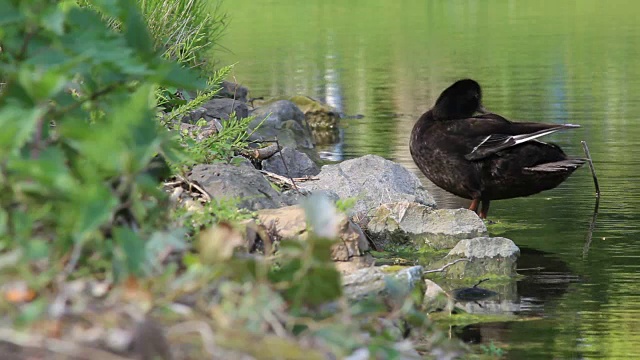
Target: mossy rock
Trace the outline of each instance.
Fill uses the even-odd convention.
[[[305,114],[305,118],[312,129],[333,129],[338,127],[340,116],[338,111],[329,105],[307,96],[296,95],[294,96],[283,96],[271,98],[260,101],[255,101],[253,105],[260,106],[267,105],[280,100],[288,100],[292,102]]]

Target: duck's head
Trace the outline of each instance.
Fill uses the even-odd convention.
[[[469,79],[463,79],[456,82],[443,91],[437,100],[432,110],[433,117],[437,120],[443,120],[462,119],[471,117],[477,112],[483,113],[487,112],[482,105],[482,94],[480,85],[476,81]]]

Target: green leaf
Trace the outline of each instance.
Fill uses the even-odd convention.
[[[14,102],[7,104],[0,109],[0,136],[0,157],[4,157],[9,153],[16,153],[30,139],[40,118],[45,114],[45,107],[22,108],[22,105]]]
[[[60,72],[55,69],[48,69],[33,67],[34,66],[23,65],[19,71],[19,82],[33,100],[37,103],[52,97],[61,90],[67,81],[65,74]]]
[[[48,8],[42,16],[41,21],[41,25],[46,29],[52,32],[57,35],[62,35],[64,32],[64,23],[66,18],[66,14],[61,3],[56,7],[52,7]]]
[[[47,241],[40,239],[31,239],[26,245],[26,255],[28,259],[33,260],[39,260],[47,258],[49,255],[49,251],[50,247]]]
[[[0,9],[3,9],[0,12],[0,27],[4,27],[13,24],[17,23],[23,20],[23,16],[16,7],[15,8],[11,2],[7,0],[0,0]]]
[[[192,70],[183,68],[176,64],[165,62],[158,66],[156,70],[159,76],[156,79],[161,86],[171,86],[191,90],[206,89],[206,80],[199,78],[196,72]]]
[[[136,2],[128,0],[120,0],[120,3],[124,11],[126,18],[124,21],[124,34],[129,46],[137,50],[139,55],[146,59],[150,59],[154,56],[153,45],[146,24],[139,11]]]
[[[114,240],[122,249],[124,253],[124,262],[128,271],[128,273],[139,276],[143,275],[145,271],[145,264],[147,263],[147,259],[144,240],[139,237],[139,235],[129,228],[118,227],[114,229]]]
[[[68,209],[69,214],[74,214],[73,238],[75,242],[84,241],[93,236],[96,231],[104,224],[108,222],[112,216],[112,214],[118,204],[118,199],[112,194],[110,190],[103,185],[99,183],[92,186],[86,186],[75,194],[75,197],[71,203],[72,208]]]
[[[41,317],[46,311],[48,307],[48,300],[44,297],[43,297],[26,304],[20,308],[20,313],[16,321],[18,326],[24,326],[28,325],[32,323]]]

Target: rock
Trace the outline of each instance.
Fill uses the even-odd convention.
[[[205,116],[206,118],[206,109],[202,107],[200,107],[190,112],[184,116],[183,117],[181,121],[183,123],[191,124],[195,124],[199,121],[198,120],[202,119],[206,121]]]
[[[181,123],[180,126],[180,130],[182,135],[186,135],[194,139],[198,142],[217,134],[219,130],[222,126],[218,119],[214,119],[209,122],[202,122],[201,124]]]
[[[280,152],[275,154],[262,162],[262,169],[274,173],[284,176],[290,176],[294,178],[308,176],[317,175],[320,171],[319,167],[316,164],[307,154],[289,147],[285,147]],[[283,159],[286,164],[286,169],[283,163]]]
[[[508,282],[502,281],[498,282],[494,281],[490,281],[481,285],[486,287],[491,291],[498,294],[482,300],[472,300],[456,299],[455,307],[460,308],[470,314],[484,314],[505,315],[521,313],[523,311],[530,313],[536,313],[537,310],[541,312],[542,305],[537,301],[530,302],[518,294],[518,282],[514,280]],[[453,293],[459,292],[459,289]]]
[[[299,192],[293,189],[286,190],[281,193],[286,203],[293,205],[298,204],[312,194],[321,194],[325,196],[330,199],[333,203],[337,202],[339,199],[338,195],[334,192],[329,190],[319,190],[311,192],[311,191],[301,188],[299,188]],[[297,182],[295,183],[299,185],[301,183]]]
[[[459,258],[468,258],[470,261],[463,261],[453,265],[448,268],[446,273],[448,277],[462,278],[481,277],[489,274],[510,277],[516,275],[516,261],[520,253],[520,249],[515,244],[512,240],[501,237],[479,237],[471,239],[462,240],[454,247],[442,261],[446,263]]]
[[[324,129],[320,129],[312,128],[312,134],[317,146],[330,145],[336,144],[340,142],[340,131],[338,128]]]
[[[357,197],[357,201],[353,210],[357,213],[366,213],[384,203],[403,201],[416,202],[431,207],[436,206],[433,198],[422,185],[416,175],[401,165],[375,155],[367,155],[362,157],[349,160],[333,165],[324,165],[318,175],[319,180],[302,183],[300,187],[310,190],[317,190],[326,189],[335,191],[342,198]]]
[[[282,197],[271,185],[258,170],[249,166],[236,166],[228,164],[213,164],[211,165],[196,165],[192,170],[188,176],[188,180],[195,181],[199,184],[213,197],[217,199],[223,199],[240,198],[239,207],[254,210],[274,208],[287,205]]]
[[[350,274],[343,275],[343,285],[344,293],[350,300],[358,300],[368,296],[379,296],[404,297],[413,289],[418,286],[422,286],[423,272],[422,266],[402,267],[383,266],[379,267],[371,267],[358,270]],[[386,280],[388,277],[396,280],[395,284],[400,287],[398,288]]]
[[[484,235],[487,231],[486,225],[473,211],[462,209],[445,209],[435,210],[430,207],[413,202],[396,202],[381,205],[373,212],[367,226],[369,234],[377,249],[382,250],[389,244],[403,244],[412,243],[420,245],[427,245],[436,249],[453,248],[459,240],[472,238]]]
[[[336,109],[329,105],[307,96],[297,95],[293,96],[285,96],[277,97],[255,102],[260,106],[269,105],[282,100],[290,101],[300,109],[311,128],[316,129],[332,129],[337,128],[340,118],[340,113]]]
[[[335,262],[336,269],[342,274],[349,274],[361,269],[368,268],[374,265],[377,261],[369,254],[362,255],[364,256],[354,257],[349,261],[341,261]]]
[[[228,120],[231,113],[235,112],[237,118],[242,119],[248,117],[248,109],[245,103],[237,100],[226,98],[213,98],[201,106],[206,110],[205,115],[205,119],[208,120],[215,118],[217,119]]]
[[[289,98],[305,115],[306,120],[313,129],[330,129],[337,128],[339,123],[340,115],[338,111],[329,105],[314,99],[307,96],[293,96]]]
[[[220,85],[221,89],[213,96],[217,97],[234,99],[241,102],[246,103],[247,101],[248,89],[245,87],[236,83],[224,80]]]
[[[258,211],[257,215],[260,222],[268,228],[275,227],[276,234],[283,239],[305,239],[307,235],[307,225],[305,212],[303,208],[299,206],[289,206],[276,209],[267,209]],[[338,214],[339,218],[337,225],[337,231],[340,241],[332,246],[332,259],[335,261],[348,261],[354,257],[364,256],[366,251],[369,249],[367,240],[360,227],[355,224],[344,214]]]
[[[449,308],[452,308],[452,302],[446,292],[437,284],[429,279],[425,279],[426,292],[425,290],[423,305],[426,312],[432,312],[441,310]]]
[[[272,140],[277,137],[281,145],[299,149],[307,154],[315,161],[319,161],[315,148],[315,144],[309,127],[301,110],[294,104],[290,101],[285,100],[281,100],[258,108],[253,111],[251,115],[256,117],[249,125],[250,132],[260,125],[260,127],[251,135],[250,140],[264,141],[265,140]]]

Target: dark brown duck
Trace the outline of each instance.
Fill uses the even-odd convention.
[[[557,187],[579,167],[585,163],[585,159],[569,158],[557,145],[541,142],[537,138],[565,129],[579,127],[571,124],[551,124],[527,122],[512,122],[496,114],[487,112],[482,106],[482,97],[480,85],[475,80],[465,79],[456,82],[442,93],[432,108],[421,116],[411,132],[410,151],[414,161],[427,178],[441,188],[460,197],[473,200],[469,209],[477,212],[481,203],[480,218],[486,218],[491,200],[496,200],[527,196]]]

